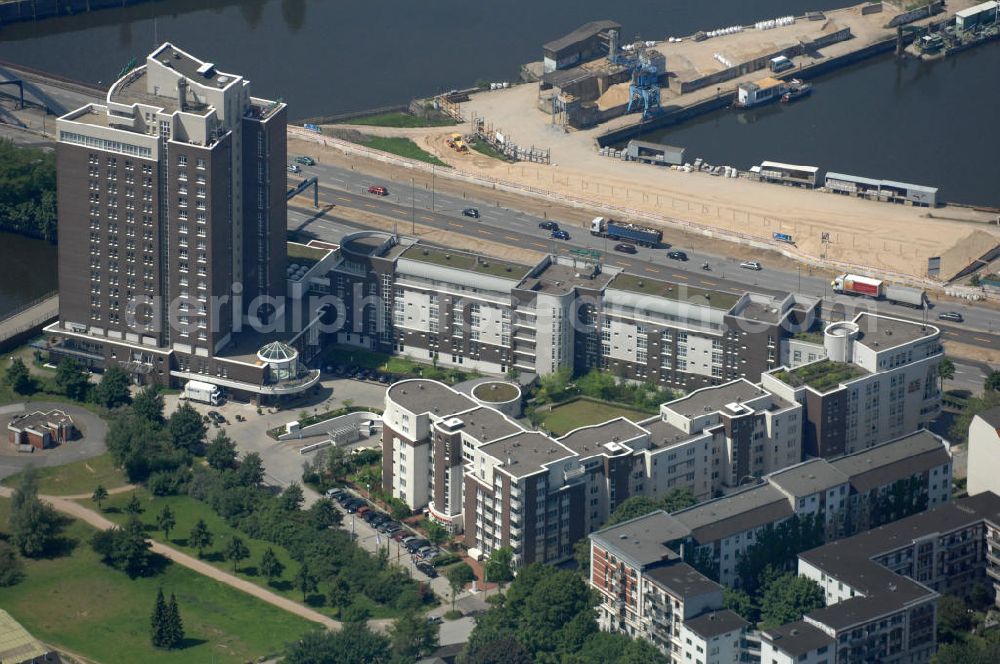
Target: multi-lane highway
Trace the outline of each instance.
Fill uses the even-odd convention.
[[[572,248],[586,248],[602,252],[605,264],[619,266],[635,273],[704,288],[716,288],[733,292],[753,291],[767,293],[791,291],[824,298],[823,317],[840,320],[858,307],[913,320],[926,320],[942,328],[943,339],[1000,350],[1000,313],[988,308],[947,303],[926,311],[918,311],[908,307],[832,294],[827,275],[814,275],[809,268],[780,269],[749,253],[738,258],[692,250],[678,244],[675,248],[687,252],[689,261],[669,260],[666,248],[637,248],[637,254],[627,255],[614,251],[615,242],[593,236],[579,225],[562,225],[570,234],[570,240],[555,240],[537,225],[550,219],[499,206],[495,202],[451,195],[410,184],[380,180],[369,174],[332,165],[320,164],[304,168],[302,174],[289,174],[289,182],[298,182],[302,177],[315,175],[319,178],[321,203],[357,209],[398,221],[399,233],[408,233],[412,224],[444,230],[477,239],[550,253],[565,253]],[[307,232],[325,240],[336,241],[343,232],[360,228],[360,224],[339,219],[335,208],[318,218],[312,213],[310,196],[304,196],[291,202],[288,229]],[[961,312],[966,319],[962,325],[945,324],[937,320],[937,313],[944,310]],[[738,264],[745,259],[761,260],[763,269],[759,271],[742,270]],[[389,191],[388,196],[373,196],[366,192],[371,184],[385,185]],[[463,216],[462,211],[471,206],[480,211],[480,219]],[[708,263],[711,270],[702,270],[702,263]]]

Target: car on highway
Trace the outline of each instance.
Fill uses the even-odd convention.
[[[559,231],[559,226],[557,222],[551,221],[543,221],[538,224],[538,228],[543,230],[554,231]]]
[[[740,263],[739,267],[745,269],[756,271],[761,271],[762,267],[760,263],[756,261],[744,261]]]
[[[374,195],[381,196],[387,196],[389,192],[385,186],[379,185],[372,185],[367,188],[367,193]]]
[[[626,243],[620,243],[614,246],[614,250],[620,252],[630,254],[637,254],[637,249],[634,245]]]
[[[683,251],[678,251],[674,250],[667,253],[668,258],[675,260],[684,261],[688,260],[687,254]]]
[[[308,156],[301,155],[294,158],[295,163],[307,166],[313,166],[317,163],[314,159]]]
[[[937,317],[940,320],[951,322],[960,323],[964,322],[964,318],[962,314],[952,311],[939,313]]]
[[[473,218],[478,219],[480,218],[480,214],[478,208],[467,208],[462,211],[462,215]]]
[[[292,173],[300,173],[301,171],[301,167],[297,164],[293,163],[288,165],[287,170]]]
[[[551,232],[551,239],[565,240],[569,240],[570,236],[568,232],[564,230],[556,230]]]

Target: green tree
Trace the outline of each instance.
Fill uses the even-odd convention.
[[[302,593],[303,597],[303,601],[305,601],[309,593],[317,592],[318,586],[318,581],[309,568],[308,564],[304,563],[300,567],[295,579],[296,586]]]
[[[502,637],[473,645],[467,650],[461,661],[465,664],[534,664],[530,653],[512,636],[502,636]]]
[[[241,538],[234,536],[229,539],[226,546],[225,553],[225,557],[233,563],[233,569],[234,575],[237,571],[237,565],[243,560],[249,557],[250,553],[248,548]]]
[[[25,395],[32,393],[34,390],[34,382],[27,367],[21,358],[15,357],[11,362],[6,371],[5,377],[5,381],[15,393]]]
[[[23,564],[13,548],[6,542],[0,539],[0,587],[9,587],[15,585],[23,579]]]
[[[966,406],[956,418],[949,430],[949,436],[955,444],[967,441],[969,427],[974,416],[1000,405],[1000,392],[992,391],[985,391],[981,397],[972,397],[968,399]]]
[[[344,448],[339,447],[332,447],[327,449],[325,457],[325,473],[336,483],[342,482],[349,472],[349,466]]]
[[[426,519],[423,524],[428,540],[436,546],[440,547],[450,538],[450,534],[447,528],[432,520]]]
[[[1000,392],[1000,370],[994,370],[988,374],[984,382],[984,389],[987,391]]]
[[[343,609],[351,603],[352,596],[349,584],[338,575],[331,583],[327,595],[328,604],[337,609],[338,619],[342,618]]]
[[[94,389],[93,396],[96,403],[107,408],[112,409],[130,403],[131,397],[129,388],[130,382],[128,374],[116,365],[106,369],[99,383]]]
[[[954,643],[962,640],[972,628],[972,619],[963,600],[952,595],[945,595],[938,601],[937,612],[937,631],[939,643]]]
[[[150,544],[146,538],[143,525],[136,517],[131,517],[123,527],[116,526],[108,530],[96,532],[91,540],[91,545],[94,551],[102,556],[104,562],[124,572],[131,578],[136,578],[149,572],[150,560]]]
[[[183,643],[185,635],[181,616],[175,594],[171,593],[170,601],[167,606],[166,617],[168,649],[179,648]]]
[[[197,549],[199,558],[203,556],[204,550],[211,546],[214,540],[214,536],[209,530],[203,519],[199,519],[192,529],[189,536],[189,545]]]
[[[378,466],[372,465],[364,468],[359,471],[357,477],[359,483],[364,486],[371,493],[377,493],[381,487],[381,471]]]
[[[152,645],[157,648],[169,648],[167,605],[161,587],[158,590],[150,620],[150,636]]]
[[[188,403],[183,403],[171,414],[167,426],[173,443],[176,447],[194,452],[199,448],[206,434],[206,427],[201,415]]]
[[[9,518],[10,541],[23,556],[31,558],[42,556],[49,552],[57,540],[60,520],[54,509],[40,500],[37,494],[37,475],[34,467],[29,465],[21,474],[21,482],[12,494]]]
[[[733,611],[752,624],[756,624],[758,617],[758,612],[750,595],[744,591],[738,589],[724,588],[723,593],[723,604],[725,608]]]
[[[513,570],[513,552],[511,548],[507,547],[502,547],[493,551],[489,558],[483,567],[486,580],[500,584],[512,581],[514,577]]]
[[[280,561],[271,547],[268,547],[262,555],[259,567],[260,573],[266,577],[269,583],[273,583],[277,579],[281,577],[284,571],[285,566]]]
[[[165,539],[169,542],[169,536],[170,532],[176,525],[176,521],[175,516],[169,505],[165,505],[157,516],[157,526],[164,534]]]
[[[137,394],[133,401],[133,410],[137,415],[150,424],[158,425],[162,425],[164,421],[164,399],[157,386],[146,386]]]
[[[136,482],[144,481],[153,471],[168,471],[190,462],[188,453],[173,446],[167,433],[158,426],[138,415],[134,408],[121,410],[111,421],[108,432],[106,442],[115,464],[123,468],[131,481]]]
[[[301,507],[304,501],[304,494],[301,486],[297,483],[293,482],[286,487],[279,496],[279,506],[283,511],[288,512],[298,511]]]
[[[260,455],[255,452],[244,455],[237,472],[237,479],[240,485],[248,487],[260,485],[264,478],[264,467]]]
[[[766,628],[772,628],[795,621],[800,620],[805,613],[825,606],[825,596],[821,587],[814,580],[792,573],[788,573],[775,578],[763,588],[760,601],[761,624]]]
[[[389,638],[374,632],[365,623],[357,623],[346,629],[331,631],[315,630],[308,632],[297,642],[287,645],[285,651],[285,662],[297,664],[387,664],[391,659]]]
[[[395,620],[388,630],[392,645],[392,652],[395,662],[414,662],[424,656],[431,654],[438,646],[438,625],[428,621],[420,613],[410,612]]]
[[[539,379],[540,386],[536,399],[541,403],[553,402],[562,400],[566,395],[572,376],[572,370],[567,366],[563,366],[556,371],[544,376]]]
[[[336,508],[331,500],[327,498],[322,498],[313,503],[308,510],[308,519],[315,529],[319,530],[337,527],[343,522],[343,514]]]
[[[690,489],[686,487],[672,488],[666,493],[660,502],[661,509],[669,513],[673,513],[694,505],[698,502]]]
[[[55,193],[55,159],[52,151],[19,146],[4,138],[0,143],[0,229],[42,239],[55,244],[57,232]]]
[[[103,510],[102,505],[103,501],[107,499],[109,494],[107,490],[103,486],[99,484],[94,490],[91,497],[92,502],[97,503],[99,510]]]
[[[143,513],[144,509],[136,493],[133,492],[124,509],[126,513],[133,516],[137,516]]]
[[[62,393],[71,399],[78,401],[85,400],[89,386],[89,374],[75,358],[64,357],[58,364],[55,377],[55,383]]]
[[[455,602],[457,595],[464,587],[468,583],[475,579],[475,575],[471,567],[464,563],[460,563],[448,569],[445,575],[451,589],[451,597],[452,609],[455,609]]]
[[[753,545],[747,548],[737,562],[736,569],[741,581],[741,586],[753,595],[760,586],[765,568],[772,567],[780,572],[793,568],[799,553],[817,546],[823,543],[825,534],[823,520],[813,515],[800,516],[796,515],[775,526],[766,526]]]
[[[217,470],[229,469],[234,467],[237,458],[236,445],[223,430],[220,430],[210,443],[207,446],[205,452],[206,460],[211,467]]]
[[[661,508],[660,503],[654,499],[649,497],[639,495],[628,498],[619,505],[613,512],[604,527],[606,527],[648,514]]]
[[[950,380],[954,378],[956,369],[953,361],[947,357],[943,357],[938,366],[938,375],[941,380]]]

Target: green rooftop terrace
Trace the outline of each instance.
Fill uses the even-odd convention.
[[[790,370],[779,370],[772,373],[775,378],[793,387],[808,386],[819,392],[825,392],[838,386],[842,383],[864,375],[868,372],[852,363],[843,363],[825,359]]]
[[[521,280],[531,268],[524,265],[469,253],[447,250],[417,243],[404,252],[401,257],[417,261],[498,277]]]
[[[792,338],[799,341],[822,345],[824,344],[824,335],[822,331],[808,331],[806,332],[798,332],[793,334]]]
[[[739,299],[737,295],[721,291],[707,290],[687,285],[651,279],[623,272],[617,275],[609,284],[608,288],[669,299],[690,304],[710,307],[714,309],[728,310],[732,308]]]
[[[330,250],[313,247],[298,243],[292,242],[286,242],[286,253],[289,264],[296,263],[296,264],[310,266],[320,261],[328,254]]]

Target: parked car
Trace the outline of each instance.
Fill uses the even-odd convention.
[[[760,271],[762,268],[760,263],[756,261],[744,261],[740,263],[739,267],[745,269],[756,271]]]
[[[964,318],[963,315],[957,312],[950,311],[938,314],[937,319],[951,322],[960,323],[964,322]]]
[[[551,239],[565,240],[569,240],[570,236],[568,232],[563,230],[556,230],[551,233]]]
[[[688,261],[688,255],[683,251],[679,251],[675,250],[667,253],[668,258],[675,260],[684,261]]]
[[[326,497],[331,498],[338,499],[345,494],[344,490],[340,488],[331,488],[325,492]]]
[[[404,541],[404,545],[410,553],[414,553],[425,547],[429,545],[429,541],[421,538],[417,538],[409,542]]]
[[[357,508],[357,512],[360,517],[369,512],[373,510],[371,507],[365,504],[363,504]]]
[[[538,228],[543,230],[554,231],[559,230],[559,224],[553,221],[543,221],[538,224]]]
[[[424,562],[419,562],[415,564],[416,569],[432,579],[437,578],[438,574],[436,569],[428,563]]]
[[[312,157],[302,155],[304,156],[298,156],[294,158],[294,162],[300,164],[307,166],[313,166],[317,163]]]
[[[349,501],[343,505],[344,509],[348,514],[352,514],[356,513],[361,505],[353,501]]]
[[[367,192],[370,194],[380,196],[387,196],[389,192],[385,186],[379,185],[372,185],[368,187]]]
[[[480,218],[480,214],[477,208],[467,208],[462,211],[462,215],[473,218],[478,219]]]
[[[637,249],[634,245],[626,243],[620,243],[614,246],[614,250],[620,252],[630,254],[637,254]]]
[[[391,538],[399,542],[409,537],[412,537],[409,530],[402,527],[397,531],[391,534]]]
[[[427,621],[428,623],[433,624],[440,624],[443,622],[443,618],[439,616],[428,616]]]
[[[289,164],[287,168],[289,172],[294,173],[299,173],[301,172],[301,168],[298,164],[292,163],[293,164]]]

